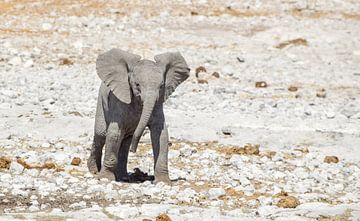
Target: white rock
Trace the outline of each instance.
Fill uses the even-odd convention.
[[[79,179],[75,177],[71,177],[68,181],[70,182],[68,183],[78,183],[79,181]]]
[[[194,153],[196,153],[196,149],[192,147],[191,147],[188,145],[183,145],[185,146],[181,148],[180,151],[180,156],[187,157],[191,156]]]
[[[50,144],[46,142],[46,143],[41,144],[41,147],[45,148],[49,148],[50,146]]]
[[[42,25],[42,29],[46,31],[53,29],[52,28],[52,24],[48,23],[43,23]]]
[[[39,211],[39,207],[35,205],[33,205],[29,207],[29,211],[32,212]]]
[[[34,65],[34,64],[33,60],[29,59],[31,60],[27,60],[24,64],[25,69],[26,68],[33,67]]]
[[[11,192],[12,195],[19,195],[25,197],[26,197],[30,194],[28,192],[20,189],[13,189]]]
[[[12,176],[10,175],[12,174],[6,174],[6,173],[0,176],[0,181],[4,183],[7,183],[13,180]]]
[[[88,193],[102,192],[104,189],[105,188],[101,185],[94,185],[90,186],[87,190]]]
[[[111,214],[115,216],[121,218],[119,219],[123,219],[127,220],[136,216],[140,215],[139,209],[135,207],[121,206],[117,207],[109,207],[105,208],[106,211]]]
[[[10,59],[8,63],[13,66],[18,66],[22,64],[22,59],[19,57],[14,57]]]
[[[225,190],[222,188],[213,188],[209,189],[208,193],[209,199],[216,199],[226,194]]]
[[[177,198],[180,202],[181,201],[189,203],[193,200],[196,194],[196,190],[195,192],[194,190],[190,188],[186,188],[186,189],[182,191],[178,194],[177,193]]]
[[[246,177],[242,176],[238,178],[240,179],[239,180],[242,186],[247,186],[251,184],[250,180]]]
[[[20,164],[14,161],[12,162],[11,162],[10,166],[9,171],[14,174],[20,174],[24,171],[24,167]]]
[[[83,48],[83,41],[81,40],[79,40],[75,42],[74,41],[73,45],[76,49],[80,49]]]

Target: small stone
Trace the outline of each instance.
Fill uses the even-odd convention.
[[[8,158],[2,156],[1,158],[0,156],[0,169],[8,169],[10,168],[11,160]]]
[[[11,162],[9,170],[11,170],[9,171],[15,174],[19,174],[23,172],[24,168],[24,166],[14,161],[15,162]]]
[[[29,59],[31,60],[27,60],[24,64],[25,69],[26,68],[33,67],[34,65],[32,64],[34,64],[33,60]]]
[[[300,203],[298,199],[292,196],[283,196],[277,204],[278,207],[285,208],[295,208],[300,205]]]
[[[56,165],[51,161],[46,161],[43,166],[45,167],[43,168],[50,169],[55,169],[56,167]]]
[[[156,221],[172,221],[172,219],[166,214],[161,214],[156,217]]]
[[[61,58],[59,64],[62,65],[72,65],[75,63],[73,61],[67,58]]]
[[[79,40],[74,43],[73,42],[73,46],[77,49],[79,49],[83,48],[84,45],[83,44],[82,40]]]
[[[241,63],[245,62],[245,59],[242,57],[237,57],[237,60]]]
[[[267,84],[265,81],[258,81],[260,82],[256,82],[255,85],[256,88],[267,88],[268,85]]]
[[[198,79],[197,82],[199,84],[208,84],[208,81],[204,79]]]
[[[37,205],[33,205],[29,207],[29,211],[32,212],[39,211],[39,207]]]
[[[233,134],[233,133],[230,127],[223,127],[221,130],[222,134],[226,136],[232,136]]]
[[[316,96],[320,98],[325,98],[326,97],[326,93],[325,89],[319,89],[321,90],[317,91]]]
[[[289,86],[288,89],[288,91],[292,92],[296,92],[298,89],[298,87],[294,86]]]
[[[207,72],[206,68],[202,66],[200,66],[196,68],[195,72],[195,76],[198,78],[199,77],[199,73],[202,72]]]
[[[80,165],[81,161],[82,160],[78,157],[74,157],[71,162],[71,165],[78,166]]]
[[[220,78],[220,74],[217,72],[213,72],[212,76],[216,78]]]
[[[50,23],[43,23],[42,25],[42,29],[46,31],[51,30],[52,26]]]
[[[339,161],[338,157],[334,156],[326,156],[324,159],[324,163],[338,163]]]
[[[44,148],[49,148],[50,146],[50,144],[48,143],[44,143],[40,146]]]
[[[14,57],[10,59],[8,63],[13,66],[16,66],[21,65],[22,61],[20,57]]]
[[[208,193],[209,195],[209,199],[218,199],[220,197],[225,195],[226,193],[224,189],[222,188],[211,188]]]

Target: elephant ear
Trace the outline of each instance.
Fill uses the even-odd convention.
[[[164,98],[165,100],[175,91],[176,87],[188,78],[189,76],[190,69],[186,63],[185,59],[182,56],[179,52],[167,52],[169,53],[165,53],[158,55],[157,54],[154,58],[157,64],[161,66],[163,69],[165,73],[165,91]]]
[[[96,67],[97,73],[100,78],[110,89],[117,98],[121,101],[127,104],[131,104],[131,92],[129,83],[128,78],[129,78],[128,74],[133,68],[136,62],[138,62],[141,58],[140,56],[136,55],[123,51],[119,49],[113,49],[98,56],[96,63]]]

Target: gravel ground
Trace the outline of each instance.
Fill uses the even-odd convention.
[[[165,5],[153,0],[146,3],[134,1],[48,1],[0,1],[0,220],[168,220],[164,214],[176,220],[360,220],[360,33],[360,3],[356,1],[272,1],[266,4],[255,1],[241,1],[234,3],[227,1],[172,1]],[[154,55],[168,51],[181,51],[192,70],[190,78],[182,84],[165,104],[165,108],[171,141],[169,156],[171,185],[144,183],[122,183],[96,179],[87,171],[86,162],[92,139],[97,92],[100,82],[95,72],[95,60],[98,54],[115,47],[131,51],[151,60]],[[137,168],[152,175],[152,155],[147,132],[136,154],[130,154],[130,170]]]

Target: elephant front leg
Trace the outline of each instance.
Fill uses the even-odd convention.
[[[167,127],[165,123],[165,121],[161,124],[151,126],[150,131],[151,129],[151,138],[154,157],[154,174],[155,178],[154,183],[160,182],[164,182],[170,184],[171,182],[169,178],[168,167],[168,132]]]
[[[104,165],[101,170],[99,174],[99,178],[106,178],[110,180],[110,181],[115,180],[115,175],[116,169],[118,162],[118,154],[121,143],[124,136],[120,129],[119,128],[117,123],[110,123],[110,124],[107,131],[105,143]]]
[[[132,139],[132,135],[128,137],[124,138],[121,144],[120,149],[118,155],[118,161],[116,173],[116,180],[119,181],[124,181],[128,182],[129,180],[129,178],[127,170],[128,155]]]

